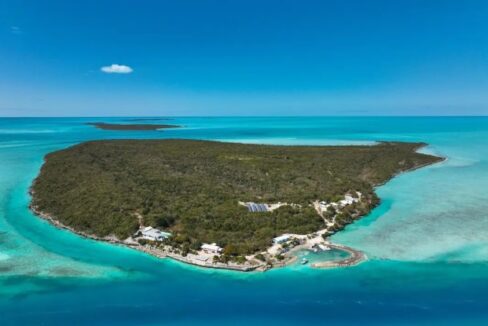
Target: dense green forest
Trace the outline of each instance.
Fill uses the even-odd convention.
[[[310,204],[316,200],[336,200],[353,190],[361,192],[365,198],[363,211],[367,212],[377,201],[372,187],[386,181],[399,172],[439,161],[440,158],[415,152],[423,143],[383,143],[373,146],[281,146],[240,144],[190,140],[110,140],[83,143],[48,155],[39,175],[33,185],[33,206],[77,230],[101,236],[113,234],[122,239],[132,235],[138,228],[138,216],[142,216],[144,224],[168,230],[174,234],[172,242],[195,249],[202,242],[215,242],[223,246],[231,247],[239,253],[254,252],[271,244],[272,237],[288,232],[304,234],[324,228],[324,222]],[[298,204],[299,207],[284,206],[272,212],[251,213],[237,201],[252,201],[264,203],[284,202]]]

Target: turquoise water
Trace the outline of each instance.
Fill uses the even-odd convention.
[[[98,130],[83,123],[89,121],[120,121],[125,119],[52,119],[0,119],[0,324],[122,324],[292,324],[308,322],[339,324],[440,324],[485,325],[488,321],[488,159],[488,118],[321,118],[177,118],[170,123],[183,124],[185,128],[155,132],[119,132]],[[241,273],[201,269],[166,260],[159,260],[125,248],[95,242],[55,228],[32,215],[28,209],[28,188],[38,172],[45,154],[86,140],[112,138],[190,138],[259,143],[290,144],[369,144],[381,140],[422,141],[429,143],[425,151],[448,157],[446,162],[399,176],[377,190],[383,203],[368,216],[333,237],[335,241],[364,250],[371,260],[356,267],[330,270],[315,270],[300,264],[264,273]]]
[[[332,250],[314,252],[309,250],[301,250],[295,254],[299,259],[294,263],[298,265],[303,264],[302,259],[306,259],[309,264],[326,261],[337,261],[342,260],[347,258],[351,255],[345,251],[334,249],[330,249]]]

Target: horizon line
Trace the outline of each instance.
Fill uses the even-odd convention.
[[[474,115],[466,114],[432,115],[386,115],[382,114],[376,115],[363,115],[359,114],[357,115],[109,115],[91,116],[93,115],[81,116],[74,115],[58,116],[51,115],[41,116],[30,115],[22,116],[0,116],[0,119],[17,118],[286,118],[329,117],[349,118],[360,117],[366,118],[371,117],[407,118],[412,117],[422,117],[426,118],[431,117],[443,117],[447,118],[452,117],[474,117],[483,118],[488,117],[488,114],[484,115],[478,114]]]

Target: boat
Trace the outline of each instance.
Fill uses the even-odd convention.
[[[303,265],[308,263],[308,259],[304,258],[302,258],[301,263],[302,265],[303,263]]]
[[[314,244],[311,249],[314,253],[316,253],[320,251],[328,251],[332,249],[328,246],[323,244]]]
[[[318,243],[318,247],[323,251],[327,251],[332,249],[331,248],[325,245],[319,244]]]

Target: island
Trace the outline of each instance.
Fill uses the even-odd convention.
[[[181,127],[177,125],[161,124],[119,124],[99,122],[91,122],[85,124],[91,125],[99,129],[105,130],[120,131],[146,131],[163,129],[176,128]]]
[[[158,118],[132,118],[124,120],[125,121],[131,122],[146,121],[156,121],[169,120],[173,120],[173,118],[166,118],[160,117]]]
[[[366,146],[289,146],[244,144],[180,139],[163,140],[109,140],[85,142],[47,155],[40,173],[31,186],[31,209],[40,216],[59,226],[87,237],[125,245],[161,257],[168,257],[200,266],[248,271],[263,270],[288,264],[295,260],[294,251],[302,249],[317,250],[342,249],[352,253],[341,265],[352,265],[364,259],[362,252],[328,242],[328,237],[371,211],[380,201],[373,188],[386,182],[397,174],[439,162],[442,158],[417,152],[423,143],[384,142]],[[335,264],[321,264],[327,268]]]

